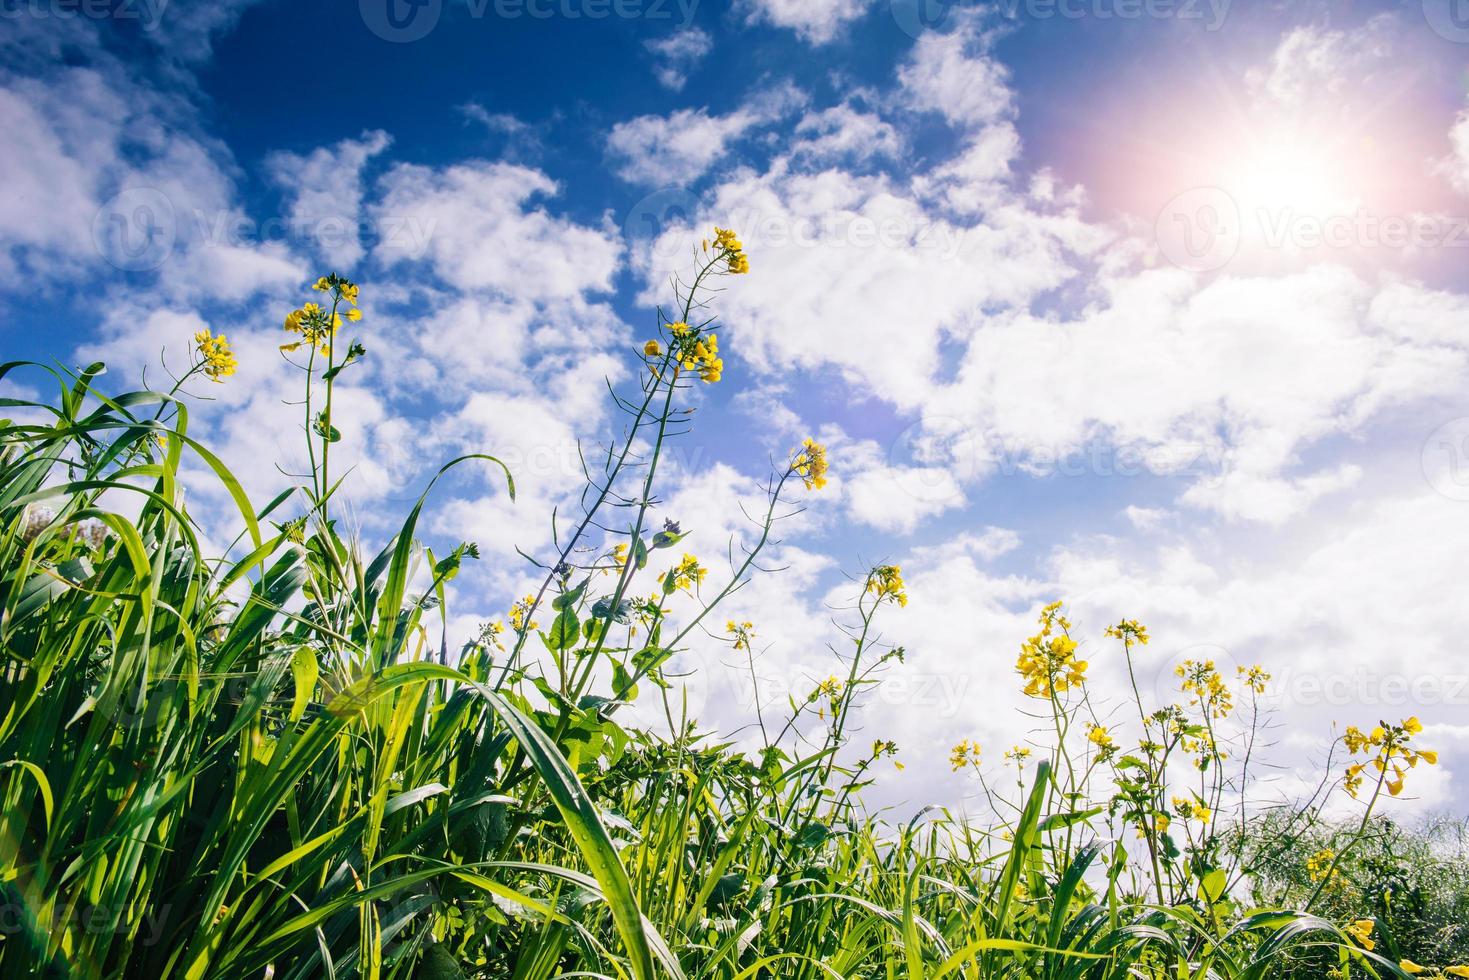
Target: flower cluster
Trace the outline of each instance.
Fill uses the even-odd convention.
[[[967,740],[962,740],[953,747],[950,756],[950,763],[952,771],[957,772],[970,767],[978,770],[981,759],[981,745],[977,741]]]
[[[1223,681],[1213,660],[1196,661],[1186,660],[1175,668],[1175,674],[1182,679],[1181,689],[1191,695],[1190,703],[1198,706],[1207,714],[1215,718],[1226,718],[1233,708],[1233,695]]]
[[[732,230],[724,229],[715,226],[715,247],[728,261],[728,272],[732,274],[743,274],[749,272],[749,264],[741,243]]]
[[[899,750],[896,742],[892,740],[880,740],[874,740],[871,759],[875,762],[885,757],[894,758],[894,765],[900,771],[905,768],[904,764],[895,758]]]
[[[1175,811],[1181,818],[1197,820],[1201,823],[1208,823],[1212,816],[1212,810],[1197,799],[1191,800],[1173,795],[1172,801]]]
[[[826,486],[826,476],[829,466],[826,447],[808,437],[794,456],[791,469],[801,479],[808,490],[819,490]]]
[[[1097,747],[1100,756],[1104,759],[1110,758],[1117,750],[1117,744],[1107,727],[1099,724],[1094,723],[1089,726],[1087,733],[1087,740]]]
[[[522,633],[528,630],[534,630],[539,628],[539,624],[529,619],[531,610],[535,603],[535,597],[531,594],[512,605],[509,616],[512,629],[517,633]]]
[[[692,327],[686,322],[680,321],[670,324],[669,328],[673,338],[672,355],[679,368],[689,371],[696,371],[705,383],[716,383],[721,380],[724,363],[719,354],[717,335]],[[656,341],[648,341],[643,351],[649,356],[658,356],[661,351]]]
[[[359,289],[357,285],[340,277],[333,275],[318,279],[312,288],[316,291],[329,294],[334,301],[332,312],[317,303],[307,303],[286,316],[283,328],[288,332],[302,335],[303,340],[280,346],[286,352],[293,351],[304,345],[310,345],[324,353],[329,350],[336,331],[344,320],[358,322],[362,315],[356,305]],[[349,307],[344,315],[333,311],[344,303]]]
[[[237,361],[224,334],[212,335],[208,328],[199,331],[193,336],[200,360],[199,367],[205,375],[215,382],[222,382],[223,378],[234,374],[237,367]]]
[[[1248,667],[1241,666],[1237,668],[1237,673],[1246,687],[1258,694],[1263,694],[1269,681],[1273,677],[1260,664]]]
[[[1437,752],[1429,750],[1418,750],[1410,747],[1411,739],[1424,729],[1417,716],[1406,719],[1399,726],[1383,722],[1367,733],[1354,726],[1349,726],[1343,736],[1343,741],[1350,754],[1368,757],[1367,761],[1348,765],[1344,779],[1345,788],[1354,798],[1358,795],[1364,779],[1363,773],[1369,764],[1384,780],[1384,784],[1392,797],[1400,794],[1404,786],[1405,767],[1414,769],[1420,760],[1434,766],[1438,760]],[[1386,778],[1386,772],[1391,769],[1392,778]]]
[[[1307,857],[1305,864],[1305,869],[1309,880],[1313,883],[1325,881],[1327,891],[1339,891],[1344,887],[1345,881],[1343,874],[1336,866],[1338,857],[1333,849],[1325,848]]]
[[[679,564],[671,571],[673,590],[694,588],[701,584],[707,575],[707,570],[701,566],[697,557],[690,554],[685,554]]]
[[[754,625],[751,621],[737,622],[731,619],[727,624],[727,631],[734,636],[734,649],[750,651],[753,635]]]
[[[820,709],[819,715],[824,721],[828,705],[831,711],[835,714],[845,687],[844,682],[833,674],[825,680],[821,681],[813,691],[807,696],[807,703],[814,703],[823,697],[827,699],[828,704]]]
[[[868,577],[865,592],[876,595],[879,602],[885,599],[895,602],[900,606],[906,606],[908,599],[899,565],[882,565],[874,568]]]
[[[1147,632],[1147,628],[1136,620],[1129,620],[1125,619],[1114,625],[1106,627],[1105,632],[1106,636],[1123,640],[1128,645],[1134,642],[1144,645],[1148,644],[1150,638]]]
[[[1029,758],[1032,754],[1032,750],[1028,747],[1016,745],[1004,753],[1004,757],[1007,762],[1016,766],[1017,770],[1023,768]]]
[[[1069,635],[1070,621],[1059,613],[1063,604],[1058,601],[1044,607],[1040,617],[1041,631],[1024,642],[1016,667],[1025,681],[1024,692],[1027,696],[1049,698],[1084,683],[1088,662],[1074,658],[1077,644]]]

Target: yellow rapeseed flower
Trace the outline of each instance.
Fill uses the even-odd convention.
[[[1375,947],[1375,942],[1370,938],[1375,926],[1375,921],[1371,919],[1359,919],[1346,926],[1344,931],[1363,948],[1370,951]]]
[[[900,566],[896,565],[882,565],[877,567],[869,574],[865,591],[876,595],[879,602],[886,599],[905,607],[908,601]]]
[[[197,332],[193,337],[201,360],[201,368],[204,374],[215,382],[222,382],[223,378],[234,374],[237,367],[237,361],[229,346],[225,335],[213,335],[207,328]]]
[[[811,438],[806,438],[802,447],[795,455],[792,464],[792,472],[799,476],[808,490],[819,490],[826,486],[826,474],[829,468],[827,452],[825,447]]]
[[[743,274],[749,272],[749,264],[741,243],[732,230],[715,227],[715,246],[727,260],[727,270],[733,274]]]
[[[657,340],[648,340],[643,347],[643,352],[646,356],[653,357],[660,356],[662,351],[661,346]]]

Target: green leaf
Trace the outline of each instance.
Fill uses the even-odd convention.
[[[559,613],[552,625],[547,638],[547,644],[553,650],[564,650],[575,646],[580,638],[580,621],[572,609],[566,608]]]
[[[297,721],[303,716],[313,693],[319,676],[319,668],[314,651],[303,645],[295,651],[291,663],[294,685],[294,697],[289,716],[290,721]]]

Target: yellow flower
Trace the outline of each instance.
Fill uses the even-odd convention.
[[[696,557],[690,554],[685,554],[680,563],[673,571],[674,580],[673,584],[675,589],[687,589],[696,587],[702,583],[707,575],[707,569],[703,568]]]
[[[648,340],[643,347],[643,351],[646,356],[653,357],[660,356],[662,351],[661,346],[657,340]]]
[[[509,615],[512,628],[517,633],[538,629],[538,622],[528,620],[532,607],[535,603],[535,596],[527,595],[524,599],[520,600],[513,605]]]
[[[1058,601],[1044,607],[1040,617],[1041,631],[1024,642],[1015,667],[1025,681],[1023,692],[1028,696],[1048,699],[1084,683],[1088,662],[1074,657],[1078,645],[1069,635],[1070,621],[1060,614],[1062,603]]]
[[[346,320],[354,322],[360,321],[362,317],[362,313],[360,309],[352,308],[345,313]]]
[[[820,683],[808,696],[807,703],[813,703],[824,696],[827,700],[828,704],[819,710],[819,716],[824,720],[828,708],[835,714],[840,703],[845,684],[836,675],[832,675]]]
[[[1199,706],[1205,713],[1215,718],[1226,718],[1233,708],[1233,695],[1223,681],[1213,660],[1197,661],[1189,659],[1175,668],[1175,674],[1182,679],[1181,689],[1192,696],[1189,703]]]
[[[201,368],[204,374],[215,382],[221,382],[223,378],[234,374],[237,367],[237,361],[228,344],[226,336],[222,334],[215,336],[207,328],[195,333],[194,339],[201,361]]]
[[[312,287],[315,290],[325,292],[331,288],[330,280],[326,277],[320,277]]]
[[[1359,919],[1346,926],[1344,931],[1363,948],[1369,951],[1375,947],[1375,942],[1370,938],[1375,926],[1375,921],[1371,919]]]
[[[977,741],[963,740],[952,748],[950,758],[951,770],[955,772],[971,767],[977,770],[981,759],[981,745]]]
[[[1016,745],[1004,753],[1005,759],[1015,765],[1018,769],[1023,768],[1026,761],[1033,752],[1030,748]]]
[[[1456,977],[1465,978],[1469,978],[1469,966],[1455,965],[1444,969],[1445,974]]]
[[[1407,973],[1415,975],[1426,972],[1427,968],[1409,959],[1403,958],[1398,964],[1400,969]]]
[[[359,287],[355,284],[348,282],[340,282],[339,287],[340,297],[355,306],[359,293]]]
[[[727,259],[729,272],[733,274],[743,274],[749,271],[748,260],[744,253],[742,244],[733,231],[715,227],[715,246],[723,255]]]
[[[1150,638],[1145,627],[1136,620],[1124,620],[1116,624],[1105,628],[1105,636],[1121,639],[1127,644],[1134,642],[1144,645],[1148,643]]]
[[[1258,694],[1264,693],[1266,686],[1272,675],[1267,672],[1260,664],[1248,667],[1243,666],[1237,667],[1237,673],[1243,680],[1246,687]]]
[[[1212,810],[1197,800],[1189,800],[1174,796],[1172,802],[1176,812],[1183,818],[1197,820],[1202,823],[1208,823],[1212,815]]]
[[[1406,768],[1415,768],[1420,761],[1432,765],[1437,764],[1438,756],[1435,751],[1410,748],[1411,740],[1424,729],[1420,721],[1415,715],[1394,726],[1383,721],[1366,734],[1356,726],[1348,726],[1342,737],[1343,744],[1352,755],[1366,756],[1368,761],[1350,764],[1344,774],[1343,785],[1347,792],[1354,797],[1358,795],[1364,782],[1363,773],[1368,764],[1381,776],[1381,783],[1393,797],[1399,795],[1404,788]],[[1390,778],[1386,775],[1390,769],[1392,774]]]
[[[819,490],[826,486],[826,476],[829,466],[826,447],[807,437],[795,456],[792,465],[792,472],[799,476],[808,490]]]
[[[905,589],[905,584],[902,578],[900,566],[894,565],[883,565],[877,567],[869,574],[865,591],[876,595],[879,602],[885,599],[895,602],[900,606],[906,607],[908,599]]]
[[[734,650],[750,650],[750,645],[754,635],[752,622],[746,621],[739,623],[731,619],[727,624],[727,631],[734,636]]]
[[[1117,748],[1115,741],[1106,727],[1099,724],[1092,723],[1089,727],[1087,735],[1088,740],[1097,747],[1103,756],[1110,756]]]

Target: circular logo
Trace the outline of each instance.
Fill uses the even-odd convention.
[[[689,246],[686,236],[672,235],[666,233],[676,228],[688,228],[693,226],[697,212],[697,199],[692,193],[680,188],[666,188],[654,192],[641,199],[629,211],[623,224],[624,235],[629,243],[649,248],[653,259],[659,262],[674,261],[681,257],[681,251]]]
[[[1469,43],[1469,0],[1423,0],[1422,5],[1425,19],[1432,30],[1441,37],[1451,42],[1460,44]]]
[[[101,256],[117,269],[128,272],[150,271],[162,265],[172,254],[177,237],[177,225],[175,211],[169,198],[159,190],[149,187],[136,187],[123,190],[101,206],[94,218],[92,229],[94,244]]]
[[[1424,443],[1421,452],[1422,471],[1430,486],[1440,494],[1456,501],[1469,501],[1469,417],[1452,420],[1437,428]]]
[[[889,472],[900,490],[911,498],[924,503],[940,504],[963,500],[962,485],[976,478],[983,455],[979,437],[973,428],[958,418],[943,416],[934,416],[921,419],[900,433],[891,445],[888,454]]]
[[[359,0],[359,9],[363,22],[373,34],[386,41],[393,43],[409,43],[423,39],[436,27],[442,14],[443,0]]]
[[[1173,264],[1188,271],[1205,272],[1222,268],[1234,257],[1240,247],[1242,223],[1238,205],[1228,193],[1217,187],[1203,187],[1187,190],[1171,199],[1161,210],[1155,223],[1155,237],[1161,252]]]
[[[893,19],[901,30],[916,40],[925,32],[941,28],[948,19],[950,10],[959,4],[960,0],[890,0],[890,8]]]

